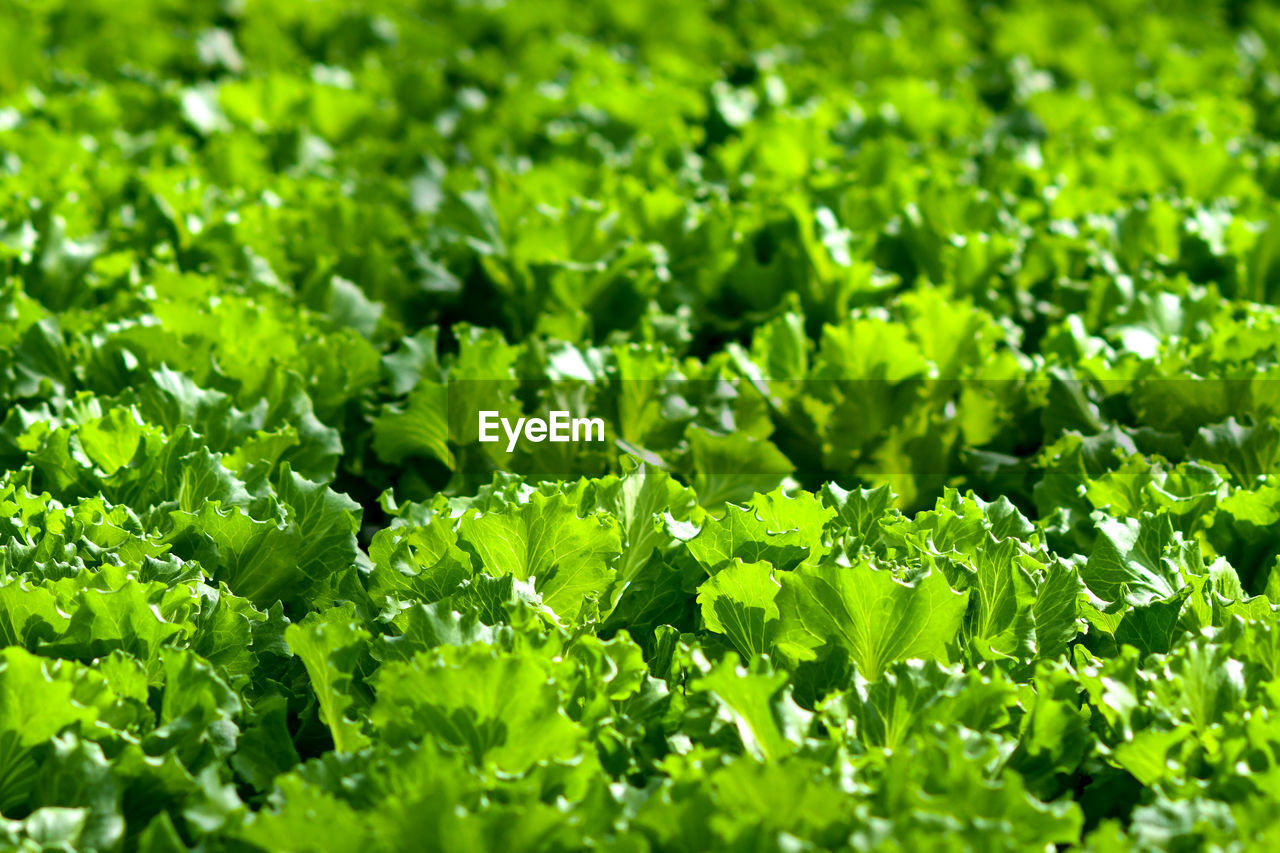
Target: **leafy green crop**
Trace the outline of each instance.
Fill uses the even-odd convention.
[[[0,849],[24,851],[445,851],[1248,850],[1280,845],[1280,300],[1280,12],[1266,2],[919,2],[231,0],[0,0]],[[515,423],[556,412],[601,420],[602,440],[484,440],[482,412]]]

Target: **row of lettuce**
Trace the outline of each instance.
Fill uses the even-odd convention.
[[[656,851],[1268,849],[1277,837],[1280,558],[1280,226],[1273,199],[1280,188],[1280,12],[1265,3],[1116,2],[688,3],[236,0],[0,3],[0,847],[34,851]],[[478,412],[541,417],[553,409],[604,420],[605,442],[517,445],[478,442]]]
[[[1056,333],[1076,358],[1050,367],[978,335],[911,334],[911,317],[934,300],[937,316],[995,329],[981,310],[957,311],[926,292],[895,303],[893,319],[869,311],[809,345],[795,311],[708,361],[676,357],[660,341],[611,351],[507,342],[495,332],[470,331],[444,356],[432,328],[371,359],[366,384],[345,401],[315,360],[235,361],[230,327],[207,321],[176,343],[166,325],[117,321],[71,331],[12,288],[4,384],[12,403],[0,431],[7,473],[0,489],[0,637],[4,642],[0,812],[12,843],[165,850],[189,843],[308,849],[415,849],[428,841],[450,849],[704,849],[772,839],[779,844],[1027,848],[1086,839],[1100,848],[1133,836],[1152,845],[1266,837],[1278,735],[1271,733],[1276,545],[1268,532],[1280,517],[1267,377],[1233,372],[1234,359],[1259,357],[1271,309],[1232,307],[1235,329],[1176,342],[1182,357],[1218,378],[1173,381],[1174,356],[1113,355],[1105,338]],[[414,402],[449,385],[519,408],[522,392],[584,394],[608,419],[614,459],[560,461],[614,472],[555,481],[499,471],[475,487],[407,502],[393,489],[364,506],[337,490],[334,478],[429,458],[437,475],[479,478],[462,458],[491,450],[424,423],[452,410]],[[801,469],[771,439],[789,418],[828,413],[830,452],[856,461],[895,425],[918,442],[952,442],[966,450],[969,468],[929,475],[867,467],[878,488],[773,486]],[[831,380],[841,337],[882,332],[920,360],[914,375]],[[262,323],[289,309],[298,352],[323,351],[346,332],[307,310],[241,297]],[[991,477],[1037,513],[1034,523],[1007,497],[991,503],[943,485],[963,477]],[[1023,458],[998,443],[1017,428],[1044,446]],[[767,447],[775,468],[742,466],[745,447]],[[812,379],[780,382],[773,358],[789,359]],[[716,440],[739,468],[702,466]],[[535,357],[548,365],[539,380],[517,377]],[[616,455],[619,440],[658,460]],[[851,432],[879,412],[886,419],[861,437]],[[209,311],[237,310],[229,294]],[[686,420],[669,420],[676,396]]]

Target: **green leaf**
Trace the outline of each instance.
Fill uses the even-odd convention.
[[[356,502],[321,483],[314,483],[296,475],[286,462],[281,469],[278,495],[290,511],[289,516],[300,536],[300,545],[296,557],[298,568],[310,578],[321,579],[354,565],[359,555],[356,534],[360,526],[361,508]]]
[[[459,539],[475,552],[481,569],[493,575],[510,575],[521,581],[532,579],[546,604],[568,621],[576,620],[589,602],[596,601],[614,577],[613,560],[622,552],[618,524],[610,515],[598,514],[580,517],[574,505],[563,494],[547,495],[535,492],[526,503],[502,510],[470,511],[459,522]]]
[[[667,473],[645,463],[636,463],[627,459],[623,465],[629,469],[622,477],[607,477],[593,482],[594,504],[618,518],[625,547],[618,565],[619,581],[618,594],[634,580],[655,550],[669,546],[672,541],[664,520],[666,516],[678,521],[686,520],[696,510],[696,497],[690,489],[682,486]]]
[[[107,656],[112,650],[120,649],[146,663],[154,660],[163,646],[191,631],[186,625],[174,623],[163,618],[162,599],[166,589],[161,584],[145,585],[129,580],[114,590],[82,589],[75,594],[74,609],[66,631],[58,640],[43,645],[45,652],[61,656],[88,659]],[[178,593],[184,597],[188,590],[178,589]]]
[[[296,526],[270,520],[257,520],[235,506],[222,510],[218,502],[212,501],[204,504],[198,513],[179,511],[172,512],[173,529],[168,538],[180,552],[192,553],[235,593],[259,604],[268,604],[287,595],[296,595],[306,588],[308,578],[298,560],[304,546]]]
[[[84,808],[85,819],[76,841],[89,849],[110,849],[122,842],[127,824],[121,807],[122,780],[117,778],[98,744],[67,735],[54,740],[51,751],[33,785],[31,800],[38,808]]]
[[[382,357],[384,371],[390,378],[389,384],[392,393],[398,396],[408,394],[425,377],[428,381],[441,382],[443,378],[437,356],[439,330],[435,327],[426,327],[413,336],[407,336],[401,339],[399,349]]]
[[[1256,425],[1242,425],[1232,416],[1224,422],[1200,428],[1190,449],[1191,454],[1207,461],[1220,463],[1230,471],[1240,485],[1252,486],[1258,477],[1275,471],[1280,447],[1280,430],[1270,420]]]
[[[294,746],[288,726],[288,705],[284,696],[269,696],[256,703],[253,709],[252,722],[241,734],[237,740],[235,752],[228,761],[238,775],[259,791],[269,791],[275,779],[300,763],[300,758]]]
[[[720,435],[695,427],[689,430],[690,454],[693,470],[692,485],[703,507],[716,507],[728,501],[744,501],[753,494],[773,490],[793,469],[792,463],[768,440],[742,433]]]
[[[965,635],[985,655],[1025,660],[1033,654],[1035,642],[1033,605],[1035,598],[1032,573],[1042,566],[1023,553],[1019,543],[1012,539],[997,540],[990,538],[984,547],[979,548],[974,559],[975,572],[970,582],[971,601],[974,605],[971,619],[967,623]]]
[[[312,613],[301,622],[288,627],[285,632],[285,639],[291,651],[302,659],[319,705],[322,721],[329,727],[335,749],[340,752],[351,752],[359,749],[368,743],[360,722],[349,718],[346,714],[355,701],[351,695],[356,666],[371,635],[355,621],[353,607],[331,609],[323,614]]]
[[[871,489],[844,490],[834,483],[823,485],[822,496],[825,503],[836,510],[838,518],[847,530],[846,536],[851,539],[856,549],[874,548],[879,539],[878,522],[894,509],[895,497],[891,489],[886,485]]]
[[[379,649],[383,660],[410,661],[417,652],[430,650],[442,645],[465,646],[475,643],[496,644],[498,632],[480,621],[478,614],[472,612],[465,614],[445,611],[437,604],[417,604],[408,607],[394,616],[393,623],[400,632],[398,636],[384,638]]]
[[[1167,599],[1185,585],[1178,567],[1198,557],[1173,529],[1167,516],[1154,516],[1148,514],[1139,519],[1117,519],[1102,517],[1097,518],[1098,539],[1080,574],[1089,589],[1106,601],[1125,600],[1137,606],[1157,599]]]
[[[727,635],[745,659],[750,660],[756,655],[771,652],[778,623],[779,611],[775,602],[780,586],[768,562],[744,563],[736,559],[699,586],[697,600],[700,605],[704,623],[709,630]]]
[[[412,661],[387,663],[376,674],[373,685],[377,698],[369,718],[382,735],[395,743],[414,742],[425,732],[464,750],[478,767],[492,766],[509,773],[525,773],[535,762],[570,758],[584,748],[583,731],[562,712],[556,691],[539,663],[523,656],[500,652],[483,645],[443,647],[434,653],[420,653]]]
[[[459,548],[457,533],[449,520],[436,516],[423,524],[399,526],[378,531],[369,547],[369,556],[373,564],[369,585],[370,593],[404,600],[437,601],[451,594],[472,575],[471,557]]]
[[[76,701],[75,669],[69,664],[38,657],[21,648],[11,647],[0,651],[0,737],[13,746],[22,749],[42,743],[69,726],[76,724],[90,725],[99,715],[96,709]]]
[[[786,673],[773,671],[762,661],[755,659],[750,669],[740,666],[736,655],[729,653],[710,672],[692,684],[694,691],[710,691],[723,705],[747,752],[760,760],[776,761],[793,752],[803,739],[811,715],[795,704],[791,698]]]
[[[434,459],[451,468],[456,464],[450,446],[449,417],[450,403],[448,387],[443,382],[423,381],[410,393],[404,406],[387,406],[373,422],[373,447],[380,460],[397,465],[409,457],[418,456]]]
[[[746,562],[766,561],[781,570],[789,570],[805,562],[816,562],[826,551],[821,539],[824,526],[831,516],[831,511],[820,505],[814,496],[804,492],[793,498],[773,491],[767,495],[755,495],[744,507],[728,503],[721,518],[708,517],[698,534],[687,541],[687,548],[709,574],[714,574],[734,559]]]
[[[956,667],[945,667],[934,661],[894,661],[879,680],[870,681],[859,675],[852,691],[833,694],[824,700],[821,711],[839,729],[852,732],[863,745],[896,750],[909,743],[912,737],[934,722],[946,725],[956,723],[978,730],[997,728],[1007,723],[1017,698],[1015,685],[1006,679],[981,674],[973,670],[966,673]]]
[[[845,652],[867,678],[878,679],[890,662],[906,658],[946,659],[961,627],[969,593],[955,593],[936,570],[904,582],[888,570],[875,568],[870,561],[860,560],[849,567],[829,563],[803,568],[780,577],[782,588],[776,600],[781,617],[776,641],[779,650],[795,660],[809,660],[836,648]]]
[[[31,650],[65,632],[69,623],[68,617],[59,610],[55,595],[46,588],[30,585],[20,580],[0,587],[0,643],[4,646],[18,646]]]
[[[271,806],[254,813],[236,833],[240,838],[264,851],[293,849],[307,853],[330,851],[337,853],[358,853],[369,850],[372,822],[342,799],[305,783],[295,776],[284,776],[278,784]]]

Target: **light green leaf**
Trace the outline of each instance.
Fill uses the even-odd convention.
[[[699,586],[697,599],[700,604],[704,623],[708,629],[727,635],[746,660],[771,651],[779,614],[775,600],[780,589],[769,564],[764,562],[744,563],[736,559]]]
[[[936,570],[905,583],[888,570],[875,568],[869,561],[861,560],[848,567],[827,563],[781,575],[782,588],[777,600],[781,623],[777,635],[777,647],[794,660],[810,660],[832,649],[845,651],[865,677],[875,680],[890,662],[905,658],[947,659],[949,645],[954,642],[960,630],[969,594],[954,592]]]
[[[587,602],[597,600],[614,576],[613,561],[622,551],[618,523],[610,516],[601,513],[580,518],[575,507],[563,494],[548,495],[536,493],[519,506],[485,512],[471,511],[463,516],[459,526],[460,540],[474,550],[479,559],[479,568],[493,575],[511,575],[520,582],[532,578],[545,603],[571,622],[582,613]]]
[[[323,614],[312,613],[300,623],[289,626],[285,632],[285,639],[292,651],[302,658],[320,706],[322,719],[329,726],[337,752],[353,752],[369,742],[359,722],[348,717],[346,712],[353,704],[351,690],[356,664],[370,636],[354,619],[354,610],[350,606],[331,610]]]

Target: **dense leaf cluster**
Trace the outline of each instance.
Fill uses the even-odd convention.
[[[1107,2],[615,2],[0,0],[0,848],[27,851],[656,851],[1268,849],[1280,840],[1280,353],[1280,12],[1265,3]],[[478,442],[476,412],[528,415],[557,409],[604,418],[607,441],[517,447]]]

